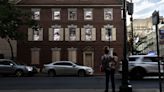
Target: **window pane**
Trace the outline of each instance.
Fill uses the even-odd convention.
[[[33,39],[34,41],[38,41],[40,37],[39,36],[39,31],[37,30],[33,30]]]
[[[60,10],[54,10],[53,13],[53,19],[56,20],[60,20]]]
[[[76,28],[69,28],[69,36],[70,40],[74,40],[72,41],[76,40]]]
[[[77,18],[77,14],[76,9],[69,9],[68,12],[68,19],[71,20],[76,20]]]
[[[112,20],[113,18],[113,14],[112,9],[104,9],[104,20]]]
[[[110,40],[112,35],[112,29],[110,28],[106,28],[105,37],[106,40]]]
[[[33,13],[32,18],[35,20],[40,20],[40,10],[38,9],[32,9],[32,15]]]
[[[60,35],[60,29],[58,28],[54,28],[53,32],[54,36],[53,34],[53,38],[55,41],[59,41],[61,36]]]
[[[87,20],[92,20],[92,10],[90,9],[86,9],[84,15],[84,19]]]
[[[86,40],[90,40],[88,41],[92,40],[92,29],[90,28],[86,28],[85,31],[85,36]]]

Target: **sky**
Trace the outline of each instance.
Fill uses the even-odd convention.
[[[162,16],[164,16],[164,0],[132,0],[132,1],[134,4],[134,9],[133,18],[136,19],[141,19],[151,17],[152,13],[156,10],[157,11],[159,11],[159,15]],[[131,0],[126,0],[129,1]],[[129,16],[128,17],[129,19]]]

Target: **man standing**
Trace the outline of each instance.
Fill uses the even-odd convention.
[[[109,55],[109,47],[105,47],[104,52],[104,54],[101,59],[102,63],[102,66],[104,70],[106,79],[105,84],[106,84],[105,87],[105,91],[103,92],[108,92],[109,86],[109,76],[111,79],[112,92],[115,92],[115,86],[114,77],[115,69],[115,65],[116,61],[115,63],[113,56]]]

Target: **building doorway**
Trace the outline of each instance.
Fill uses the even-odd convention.
[[[87,51],[83,53],[83,64],[86,66],[92,67],[93,69],[94,65],[94,53],[91,51]]]

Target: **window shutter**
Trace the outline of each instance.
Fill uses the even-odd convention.
[[[107,41],[105,38],[105,34],[106,36],[105,31],[106,31],[105,28],[101,28],[101,40],[103,41]]]
[[[76,28],[76,41],[79,41],[80,39],[80,29],[78,28]]]
[[[60,41],[63,41],[64,37],[63,28],[60,28]]]
[[[68,41],[69,41],[69,29],[67,28],[65,28],[65,40]]]
[[[81,28],[81,40],[84,41],[85,41],[85,28]]]
[[[112,41],[116,41],[116,28],[112,28]]]
[[[92,28],[92,41],[96,41],[96,28]]]
[[[53,41],[53,28],[49,28],[49,41]]]
[[[28,41],[32,41],[33,39],[33,32],[32,28],[28,28]]]
[[[39,31],[39,41],[43,41],[43,29],[42,27]]]

